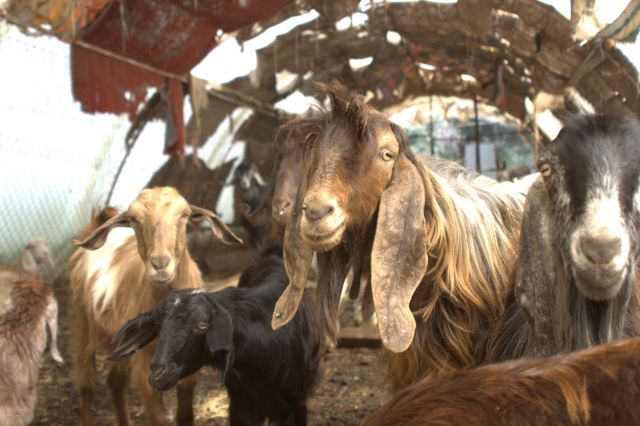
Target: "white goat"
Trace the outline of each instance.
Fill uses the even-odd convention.
[[[31,422],[36,404],[36,386],[47,339],[47,327],[50,335],[50,351],[54,360],[59,363],[64,363],[57,347],[57,316],[58,308],[50,287],[47,283],[36,278],[18,275],[12,286],[8,311],[0,316],[0,426],[25,426]]]
[[[198,268],[188,252],[186,242],[186,227],[188,222],[208,221],[214,235],[226,243],[241,242],[214,213],[191,205],[173,188],[163,187],[143,190],[125,211],[110,219],[78,245],[91,250],[79,249],[69,259],[72,319],[73,376],[81,401],[82,425],[91,425],[91,402],[96,379],[95,355],[109,350],[109,340],[128,320],[155,307],[166,293],[172,290],[202,287],[202,280]],[[155,345],[151,344],[127,361],[114,363],[107,378],[119,425],[130,425],[126,393],[130,377],[140,390],[145,407],[153,424],[169,424],[162,405],[161,394],[150,387],[146,379]],[[177,384],[178,402],[177,418],[178,424],[191,424],[193,420],[192,401],[196,378],[187,378]],[[110,231],[116,227],[131,227],[132,229]]]

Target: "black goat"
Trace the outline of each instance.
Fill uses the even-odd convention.
[[[256,165],[246,159],[235,169],[232,181],[234,188],[234,210],[237,223],[243,227],[248,233],[250,245],[258,250],[262,248],[267,238],[269,231],[268,221],[264,218],[255,216],[261,212],[265,203],[270,203],[270,186],[261,175]],[[269,212],[270,208],[265,211]]]
[[[270,323],[276,301],[288,283],[282,259],[276,256],[265,256],[243,273],[241,280],[246,288],[228,288],[216,293],[194,290],[178,291],[168,294],[156,308],[131,320],[117,333],[112,342],[115,348],[108,359],[115,360],[126,359],[157,337],[158,342],[151,365],[149,381],[154,388],[165,390],[175,385],[178,380],[193,373],[206,364],[222,371],[222,379],[230,398],[229,415],[231,425],[258,425],[267,420],[276,425],[305,425],[307,416],[306,401],[318,380],[321,338],[320,328],[311,303],[305,296],[295,319],[286,327],[273,332]]]

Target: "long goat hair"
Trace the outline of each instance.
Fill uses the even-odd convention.
[[[510,275],[515,263],[525,194],[533,179],[527,178],[518,183],[497,183],[450,162],[431,158],[421,161],[412,152],[405,132],[367,104],[362,96],[352,94],[338,83],[318,85],[331,99],[331,110],[320,109],[316,116],[289,121],[281,129],[304,141],[307,174],[300,185],[295,210],[298,219],[288,225],[285,240],[285,261],[292,282],[276,306],[273,325],[276,329],[291,318],[304,286],[312,251],[318,252],[318,301],[329,336],[335,336],[338,302],[342,283],[350,268],[365,287],[371,285],[384,345],[393,352],[388,353],[389,373],[394,389],[400,389],[425,376],[438,376],[455,369],[470,367],[486,361],[487,343],[504,308],[510,285]],[[340,199],[338,205],[348,218],[342,238],[337,244],[313,245],[301,229],[304,222],[302,206],[310,191],[315,198],[329,194]],[[379,165],[379,151],[392,152],[393,170],[387,179],[388,170]]]
[[[421,165],[427,198],[425,209],[428,240],[428,270],[411,303],[412,310],[423,323],[416,328],[414,341],[407,351],[399,353],[387,352],[391,378],[395,389],[403,388],[423,376],[438,376],[452,370],[477,365],[486,359],[485,349],[496,324],[505,307],[504,303],[509,290],[511,272],[514,267],[525,191],[512,184],[497,184],[491,180],[474,174],[451,162],[430,158]]]

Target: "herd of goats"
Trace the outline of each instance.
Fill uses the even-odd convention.
[[[131,383],[138,388],[152,425],[168,424],[160,392],[177,387],[177,425],[194,424],[193,401],[198,369],[208,365],[219,370],[229,397],[230,425],[306,425],[307,401],[318,381],[322,345],[338,333],[338,309],[345,280],[350,284],[349,294],[360,301],[365,315],[376,314],[393,398],[364,420],[362,425],[640,425],[640,314],[640,292],[635,274],[640,226],[640,123],[630,117],[613,114],[567,116],[561,133],[540,152],[538,173],[513,182],[498,183],[448,161],[414,156],[404,131],[337,82],[317,85],[331,100],[331,108],[284,124],[278,136],[275,183],[258,209],[246,208],[243,217],[248,225],[267,230],[258,259],[242,273],[237,286],[211,293],[204,290],[201,272],[187,249],[187,224],[208,224],[215,238],[230,245],[241,241],[212,211],[190,205],[173,187],[144,189],[123,213],[108,206],[83,229],[68,264],[71,324],[70,349],[83,426],[92,424],[92,398],[96,382],[95,355],[107,355],[111,362],[107,380],[119,425],[130,425],[127,391]],[[26,425],[33,419],[38,373],[48,338],[53,359],[62,362],[56,343],[57,305],[49,285],[37,277],[38,264],[51,259],[44,243],[35,239],[18,261],[0,269],[0,425]],[[314,257],[317,292],[304,294]]]

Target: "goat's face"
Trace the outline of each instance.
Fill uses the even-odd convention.
[[[240,198],[244,202],[251,203],[251,199],[254,192],[262,192],[263,188],[267,186],[267,184],[261,175],[256,165],[249,161],[244,161],[238,166],[234,172],[233,182],[236,186],[236,190],[240,190],[242,194]]]
[[[363,96],[351,94],[337,82],[320,86],[331,98],[332,112],[322,111],[319,117],[295,120],[284,125],[285,129],[294,130],[305,136],[303,153],[305,173],[298,189],[293,213],[285,232],[283,256],[290,283],[276,304],[272,321],[272,328],[280,328],[292,319],[302,298],[314,251],[318,254],[320,291],[328,295],[322,303],[328,331],[333,331],[337,305],[333,303],[331,294],[338,294],[350,265],[357,265],[358,273],[369,276],[382,339],[385,346],[396,353],[406,350],[413,338],[416,325],[409,303],[415,290],[422,280],[427,268],[427,231],[425,215],[426,193],[423,169],[411,152],[406,134],[401,129],[365,103]]]
[[[577,118],[569,123],[543,153],[538,165],[552,200],[556,223],[556,239],[562,243],[564,260],[569,263],[577,287],[584,297],[597,301],[608,300],[615,296],[631,274],[637,253],[638,245],[640,194],[638,188],[640,169],[640,125],[633,120],[619,116],[589,116]]]
[[[233,362],[233,327],[229,313],[216,302],[214,297],[203,290],[183,290],[170,293],[165,297],[155,310],[141,315],[125,324],[112,340],[115,349],[108,358],[114,360],[126,359],[157,337],[157,345],[150,366],[149,384],[156,389],[163,390],[171,388],[182,378],[194,373],[206,363],[213,361],[214,365],[221,368],[224,376]]]
[[[30,251],[34,260],[38,266],[45,264],[47,264],[52,267],[54,266],[50,251],[47,245],[45,240],[41,238],[37,238],[32,240],[27,244],[26,249]]]
[[[302,147],[288,138],[281,146],[278,146],[276,154],[276,171],[272,204],[272,219],[280,226],[284,228],[290,219],[298,187],[303,175],[303,164]]]
[[[303,239],[317,252],[326,252],[340,243],[346,230],[363,230],[372,219],[376,210],[382,193],[390,181],[396,157],[400,149],[399,144],[388,122],[380,114],[372,112],[365,118],[360,119],[370,121],[366,127],[359,127],[360,123],[351,123],[343,115],[327,122],[322,132],[317,135],[313,135],[306,141],[304,166],[306,171],[305,180],[306,191],[300,194],[302,198],[300,228]]]
[[[153,283],[160,285],[170,285],[175,276],[176,269],[184,257],[186,250],[186,226],[189,221],[196,223],[206,220],[211,227],[213,234],[226,243],[237,242],[241,241],[227,228],[219,217],[210,211],[189,205],[176,189],[167,186],[143,190],[133,202],[126,211],[109,220],[79,244],[84,248],[95,249],[101,247],[106,240],[109,231],[115,226],[129,226],[134,229],[136,238],[138,251],[145,265],[146,277]]]
[[[145,264],[147,278],[156,283],[166,283],[172,281],[176,269],[176,265],[180,263],[186,247],[186,227],[191,215],[190,207],[184,198],[171,188],[143,190],[135,201],[129,206],[127,213],[130,226],[134,229],[139,253]]]

